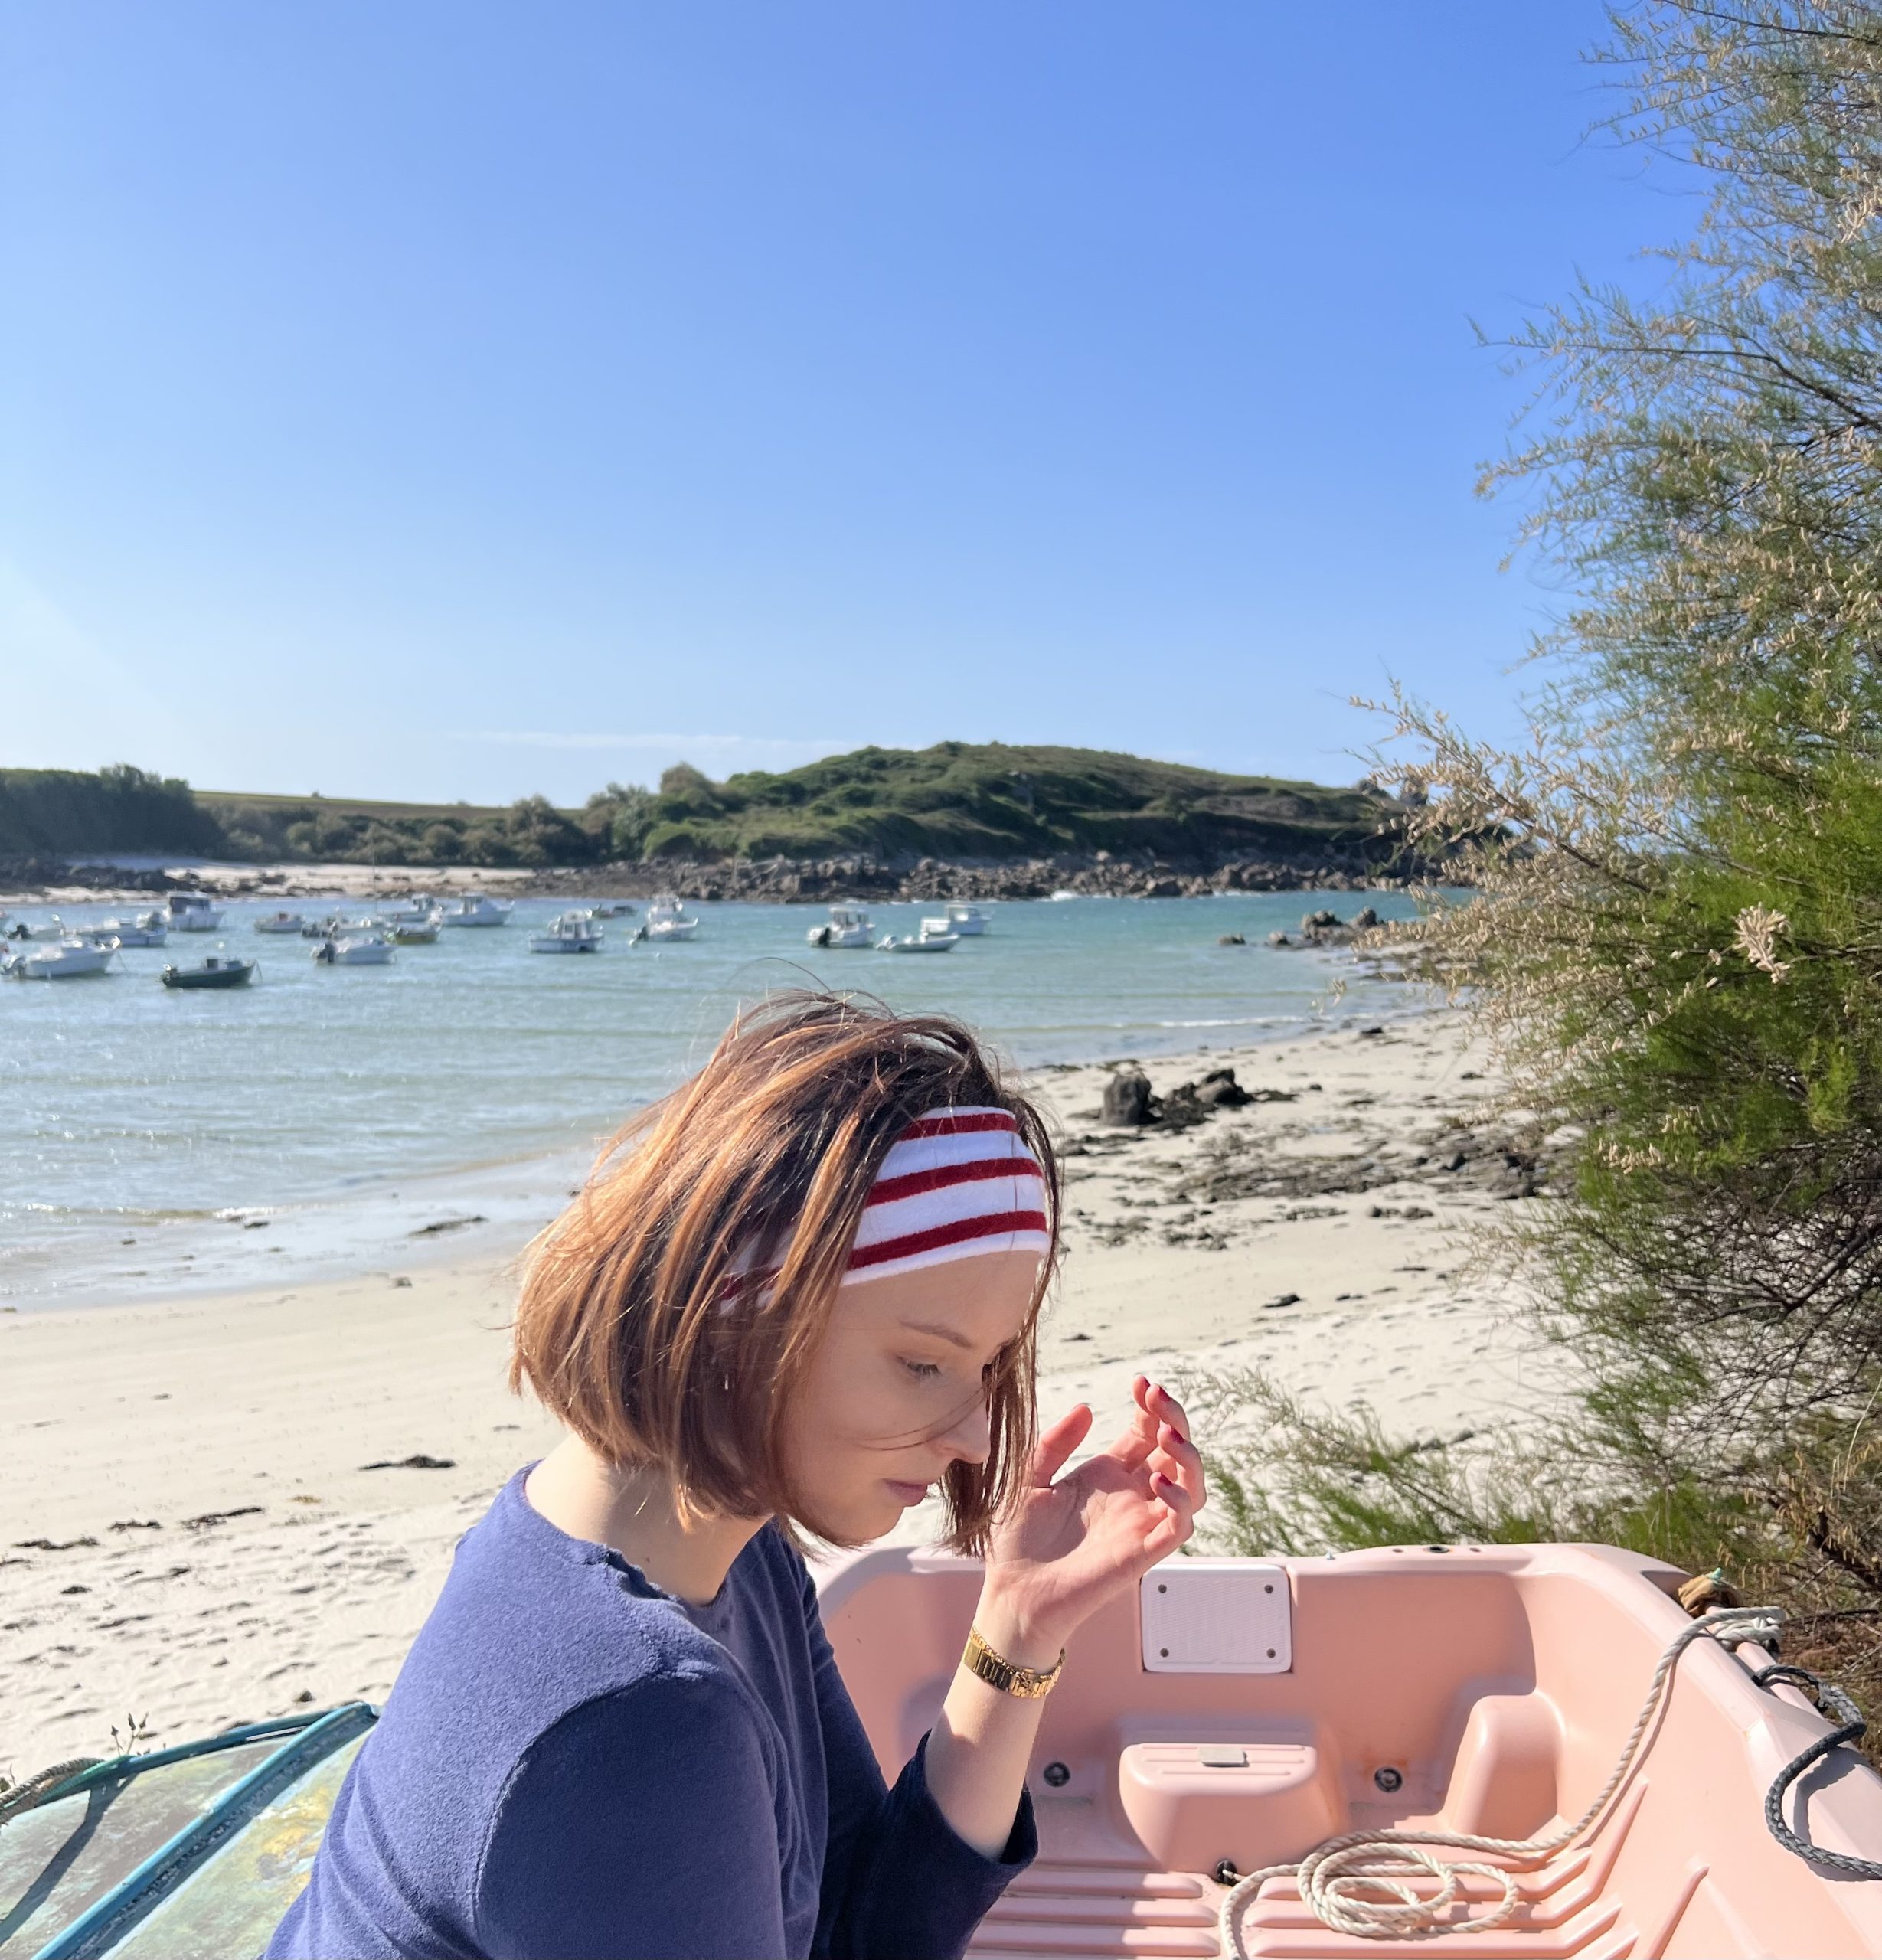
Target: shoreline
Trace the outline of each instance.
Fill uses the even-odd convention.
[[[103,1753],[110,1724],[136,1713],[158,1744],[301,1706],[383,1697],[448,1567],[452,1547],[505,1478],[553,1439],[553,1424],[503,1386],[515,1244],[505,1254],[283,1289],[0,1317],[0,1419],[14,1446],[0,1516],[0,1770],[26,1774],[62,1755]],[[1047,1414],[1089,1398],[1104,1438],[1122,1417],[1132,1374],[1256,1364],[1309,1396],[1371,1401],[1392,1426],[1436,1434],[1526,1417],[1560,1387],[1566,1364],[1524,1331],[1502,1291],[1456,1277],[1454,1234],[1485,1208],[1508,1201],[1505,1153],[1471,1111],[1490,1087],[1455,1018],[1440,1011],[1400,1021],[1142,1060],[1158,1093],[1224,1065],[1265,1097],[1181,1129],[1109,1130],[1095,1119],[1107,1068],[1067,1063],[1030,1076],[1062,1125],[1067,1256],[1041,1337],[1041,1402]],[[930,1520],[917,1511],[897,1535],[920,1540]]]

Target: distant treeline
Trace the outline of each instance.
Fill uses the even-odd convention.
[[[1370,784],[1349,789],[1241,776],[1089,750],[944,743],[920,752],[867,748],[783,773],[747,772],[717,782],[684,763],[665,771],[656,790],[612,782],[577,809],[560,809],[538,795],[503,807],[410,804],[200,792],[123,766],[91,776],[61,772],[0,772],[0,852],[143,854],[171,851],[247,860],[541,867],[645,860],[820,859],[864,854],[887,864],[932,858],[989,864],[1075,852],[1207,867],[1250,857],[1308,863],[1384,861],[1395,849],[1403,809]]]
[[[163,778],[122,763],[93,773],[63,770],[0,769],[0,855],[19,857],[158,854],[217,855],[228,848],[222,825],[181,779]]]

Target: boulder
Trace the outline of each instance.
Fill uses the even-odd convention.
[[[1361,909],[1354,916],[1351,922],[1351,928],[1356,931],[1369,930],[1375,928],[1380,923],[1376,910],[1368,906]]]
[[[1305,914],[1301,921],[1301,929],[1305,933],[1341,929],[1342,923],[1335,913],[1329,910],[1322,909]]]
[[[1139,1071],[1132,1070],[1117,1073],[1106,1083],[1103,1094],[1102,1119],[1106,1124],[1119,1127],[1140,1127],[1155,1120],[1156,1112],[1148,1077]]]
[[[1246,942],[1244,936],[1238,933],[1232,933],[1219,936],[1217,942],[1219,946],[1238,946],[1246,945]]]
[[[1238,1107],[1249,1104],[1254,1099],[1249,1092],[1237,1083],[1233,1067],[1226,1067],[1211,1071],[1204,1076],[1194,1090],[1197,1101],[1206,1106],[1213,1108]]]

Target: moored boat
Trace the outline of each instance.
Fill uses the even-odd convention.
[[[278,910],[274,913],[254,920],[252,929],[257,933],[268,935],[297,935],[304,932],[307,922],[300,913],[287,910]]]
[[[152,910],[136,915],[129,922],[113,916],[106,920],[96,933],[87,936],[116,938],[120,947],[152,948],[165,946],[168,933],[165,914]]]
[[[389,936],[395,944],[403,946],[435,943],[438,939],[441,921],[435,913],[422,920],[395,922],[390,926]]]
[[[923,932],[952,935],[959,937],[979,937],[987,933],[989,923],[986,914],[975,904],[949,903],[943,915],[924,916],[920,922]]]
[[[900,936],[889,934],[877,943],[877,950],[899,954],[950,952],[958,942],[958,936],[945,933],[931,933],[924,930],[915,934]]]
[[[826,923],[809,929],[805,936],[809,945],[826,949],[865,949],[874,945],[874,926],[867,914],[858,907],[831,906]]]
[[[10,955],[0,960],[0,972],[22,979],[50,980],[87,976],[106,972],[119,945],[116,939],[103,937],[89,939],[74,936],[29,952]]]
[[[671,893],[657,896],[649,905],[642,930],[647,940],[655,942],[681,942],[691,939],[698,930],[699,920],[685,912],[681,901]]]
[[[428,893],[413,893],[379,907],[378,917],[387,925],[421,925],[429,921],[439,909],[436,900]]]
[[[376,936],[338,936],[325,939],[311,956],[315,962],[332,965],[361,966],[386,965],[394,961],[394,949],[387,939]]]
[[[512,907],[510,903],[495,900],[482,893],[466,890],[442,908],[442,923],[449,927],[496,927],[507,924]]]
[[[1158,1565],[1078,1628],[1041,1716],[1027,1773],[1038,1854],[987,1913],[969,1951],[978,1955],[1280,1955],[1335,1960],[1546,1956],[1882,1955],[1882,1782],[1768,1650],[1778,1617],[1738,1611],[1691,1620],[1672,1596],[1685,1575],[1648,1558],[1601,1546],[1413,1546],[1278,1561],[1180,1557]],[[345,1772],[376,1711],[354,1704],[21,1782],[0,1802],[0,1887],[21,1953],[153,1957],[255,1953],[302,1886]],[[886,1778],[894,1780],[936,1720],[954,1675],[985,1576],[979,1561],[930,1550],[874,1546],[818,1563],[820,1614],[864,1734]],[[1387,1889],[1308,1860],[1343,1840],[1356,1866],[1422,1853]],[[107,1802],[111,1828],[85,1828]]]
[[[594,917],[603,920],[633,915],[637,910],[634,904],[625,900],[600,900],[590,909]]]
[[[560,914],[546,929],[530,935],[527,945],[531,953],[553,954],[597,953],[603,948],[604,930],[584,911],[577,910]]]
[[[173,892],[168,895],[167,906],[168,929],[180,932],[210,932],[221,929],[224,912],[201,893]]]
[[[162,985],[169,989],[230,989],[247,985],[258,968],[258,962],[214,956],[188,969],[166,965],[159,975]]]

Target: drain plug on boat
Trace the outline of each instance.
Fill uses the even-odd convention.
[[[1211,1876],[1216,1883],[1224,1886],[1232,1886],[1240,1877],[1238,1869],[1233,1860],[1224,1857],[1214,1867]]]
[[[1063,1788],[1070,1779],[1070,1769],[1064,1762],[1054,1760],[1045,1765],[1041,1772],[1045,1783],[1054,1788]]]
[[[1388,1766],[1378,1768],[1374,1773],[1373,1780],[1377,1788],[1384,1794],[1394,1794],[1401,1788],[1403,1780],[1402,1774],[1397,1768]]]

